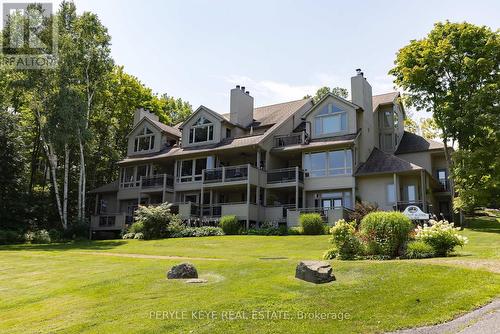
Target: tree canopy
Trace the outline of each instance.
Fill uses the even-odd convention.
[[[500,111],[499,103],[500,93],[500,79],[498,70],[500,65],[500,33],[485,26],[478,26],[468,23],[453,23],[449,21],[436,23],[430,33],[424,38],[412,41],[398,52],[395,62],[395,66],[389,73],[395,76],[395,83],[407,92],[407,101],[419,110],[432,112],[433,120],[440,131],[444,143],[448,164],[453,175],[457,192],[460,197],[460,207],[469,209],[477,205],[485,205],[484,201],[474,196],[470,196],[466,193],[490,189],[482,187],[478,179],[483,175],[492,175],[489,182],[496,185],[500,175],[488,172],[491,162],[499,160],[500,149],[499,145]],[[459,151],[454,155],[449,155],[448,142],[458,145]],[[477,155],[473,153],[488,147],[490,155]],[[491,191],[488,196],[494,201],[498,202],[497,193]],[[472,167],[481,168],[481,172],[472,173]],[[478,159],[485,159],[483,164],[479,163]]]

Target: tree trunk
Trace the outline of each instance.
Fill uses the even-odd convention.
[[[66,227],[68,224],[67,206],[68,200],[68,194],[69,172],[69,161],[70,151],[68,147],[68,146],[67,142],[64,147],[65,156],[64,167],[64,177],[63,198],[63,222],[64,220]]]
[[[63,228],[67,229],[66,222],[63,215],[59,190],[56,173],[57,165],[57,158],[54,152],[53,153],[52,144],[44,142],[43,144],[44,148],[49,164],[50,171],[55,195],[56,204]]]
[[[80,155],[80,169],[79,192],[80,197],[79,195],[80,204],[79,209],[80,207],[79,218],[81,220],[85,220],[86,216],[85,211],[86,203],[86,170],[85,166],[84,147],[81,138],[79,139]]]

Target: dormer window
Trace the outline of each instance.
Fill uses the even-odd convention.
[[[315,126],[315,134],[319,136],[331,134],[348,130],[347,129],[347,112],[342,109],[331,103],[324,106],[316,116],[314,120]]]
[[[155,136],[152,130],[150,129],[146,126],[144,126],[143,130],[140,132],[138,136],[136,136],[134,143],[134,152],[136,152],[149,151],[154,149],[155,141]]]
[[[213,141],[213,125],[211,121],[202,116],[191,126],[189,134],[189,143],[197,143],[209,141]]]

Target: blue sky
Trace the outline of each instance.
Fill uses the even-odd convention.
[[[386,74],[393,64],[396,51],[411,40],[423,37],[431,30],[434,22],[448,19],[452,21],[466,21],[498,29],[500,20],[500,1],[311,1],[181,1],[75,0],[78,11],[88,10],[97,13],[112,35],[112,54],[117,63],[124,66],[127,72],[136,76],[156,92],[165,93],[188,100],[195,108],[201,104],[223,114],[229,110],[229,90],[236,84],[245,85],[254,97],[256,106],[298,99],[324,85],[350,88],[350,78],[357,68],[362,68],[375,94],[391,91],[393,86],[391,77]]]

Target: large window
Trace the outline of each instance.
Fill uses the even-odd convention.
[[[214,137],[213,129],[213,125],[211,121],[202,116],[191,126],[189,134],[189,143],[197,143],[201,142],[212,141]]]
[[[203,158],[178,161],[178,182],[182,182],[182,183],[186,182],[201,181],[202,177],[203,170],[206,169],[214,168],[214,158],[211,156]]]
[[[140,165],[138,166],[132,166],[123,168],[121,174],[121,187],[123,188],[136,187],[140,186],[141,177],[145,177],[157,174],[157,168],[152,165]]]
[[[345,131],[347,130],[347,112],[330,103],[324,106],[317,115],[314,120],[315,125],[314,126],[316,135],[325,135]]]
[[[342,150],[326,152],[309,153],[305,154],[304,167],[309,177],[318,177],[330,175],[330,176],[341,175],[352,175],[352,151],[348,149],[346,150]]]
[[[138,136],[136,136],[134,143],[134,152],[149,151],[154,149],[155,141],[155,135],[154,135],[152,130],[151,130],[146,126],[145,125],[143,129]]]

